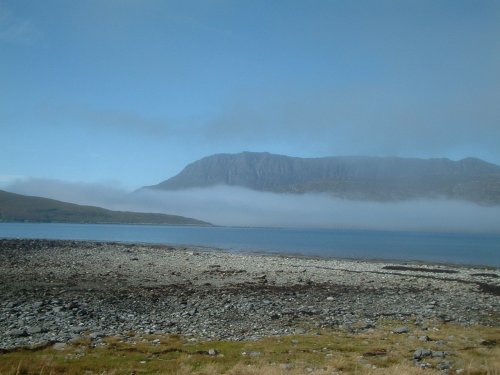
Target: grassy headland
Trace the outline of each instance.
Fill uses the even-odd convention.
[[[171,215],[156,213],[143,213],[124,211],[114,211],[92,206],[79,205],[46,198],[20,195],[0,190],[0,222],[54,222],[63,223],[136,224],[180,225],[210,225],[209,223],[194,219],[175,215]]]

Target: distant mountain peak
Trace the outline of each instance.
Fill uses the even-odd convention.
[[[327,193],[346,199],[382,201],[392,201],[427,198],[441,198],[465,200],[483,204],[500,204],[500,167],[477,158],[470,157],[457,161],[444,158],[421,159],[416,158],[355,156],[344,156],[309,158],[293,157],[262,152],[250,152],[247,151],[235,154],[217,154],[205,157],[188,165],[177,175],[153,186],[145,187],[150,189],[173,190],[207,187],[219,185],[239,186],[261,191],[280,193]]]

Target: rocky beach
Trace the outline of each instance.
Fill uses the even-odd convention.
[[[128,336],[131,332],[142,334],[176,334],[206,340],[252,340],[267,336],[312,333],[325,328],[340,328],[355,331],[367,329],[387,320],[400,321],[403,331],[409,322],[424,325],[429,321],[450,322],[465,325],[489,325],[498,327],[500,320],[500,270],[461,266],[378,262],[347,260],[306,258],[278,255],[231,253],[215,249],[137,244],[39,240],[5,240],[0,240],[0,349],[5,350],[20,347],[66,343],[85,337],[97,342],[107,336]]]

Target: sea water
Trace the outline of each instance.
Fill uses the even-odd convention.
[[[450,233],[387,231],[331,229],[279,228],[204,227],[188,226],[131,225],[93,224],[22,223],[0,223],[0,238],[33,238],[79,240],[114,241],[182,245],[193,245],[219,248],[231,251],[267,252],[311,256],[378,260],[416,261],[491,266],[500,268],[500,234]]]

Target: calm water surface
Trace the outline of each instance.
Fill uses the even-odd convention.
[[[234,251],[258,251],[284,253],[295,253],[314,256],[348,258],[416,261],[482,265],[500,267],[500,234],[436,233],[355,230],[280,228],[195,227],[138,225],[76,224],[0,223],[0,238],[33,238],[112,241],[211,246]]]

